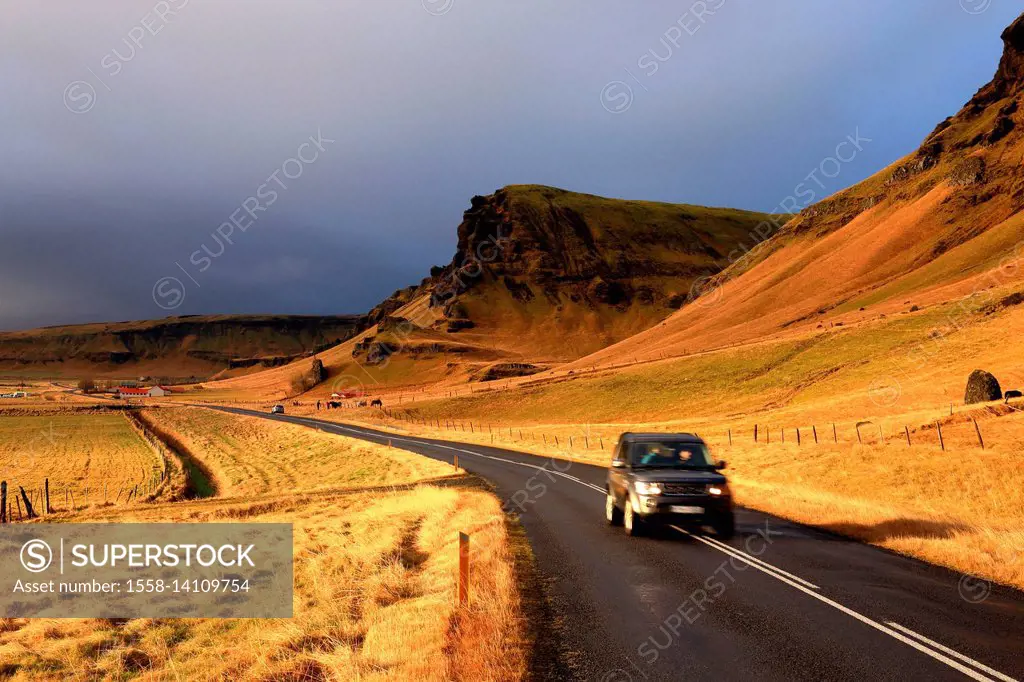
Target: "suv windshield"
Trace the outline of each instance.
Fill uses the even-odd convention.
[[[707,447],[704,443],[685,441],[659,441],[657,442],[638,442],[630,445],[629,454],[630,464],[635,468],[651,467],[666,468],[706,468],[714,467]]]

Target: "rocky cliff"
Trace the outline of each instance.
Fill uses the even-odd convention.
[[[685,303],[698,283],[727,265],[730,253],[770,216],[754,212],[652,202],[619,200],[533,185],[505,187],[488,196],[474,196],[458,228],[457,252],[449,265],[434,268],[422,284],[398,292],[369,315],[377,322],[418,296],[429,295],[431,307],[442,314],[435,327],[451,333],[461,333],[485,345],[537,352],[561,358],[578,356],[648,327]]]

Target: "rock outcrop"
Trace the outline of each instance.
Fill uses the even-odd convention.
[[[1003,395],[999,382],[991,373],[981,370],[975,370],[969,377],[967,383],[964,400],[965,404],[973,404],[983,402],[993,401],[1002,399]]]

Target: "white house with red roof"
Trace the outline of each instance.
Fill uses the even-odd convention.
[[[115,397],[123,399],[138,398],[142,398],[165,397],[173,392],[169,388],[159,385],[148,388],[137,388],[122,386],[115,389]]]

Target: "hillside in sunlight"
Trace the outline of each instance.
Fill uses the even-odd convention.
[[[1022,16],[1003,32],[1004,52],[993,80],[980,89],[959,112],[940,123],[916,151],[856,185],[804,210],[773,236],[721,273],[699,298],[655,328],[589,357],[580,364],[608,364],[635,357],[642,359],[696,352],[779,335],[809,333],[905,313],[1012,283],[1018,276],[1016,265],[1024,232],[1024,111],[1021,107],[1024,81],[1024,20]]]

